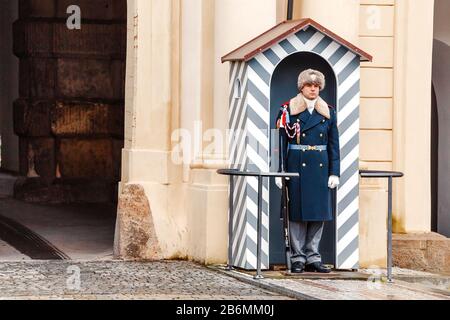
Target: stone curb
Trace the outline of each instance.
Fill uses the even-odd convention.
[[[235,270],[231,271],[226,271],[223,267],[217,266],[208,266],[207,268],[228,276],[243,282],[257,287],[263,289],[292,298],[298,300],[321,300],[317,298],[291,289],[271,283],[267,283],[264,279],[259,280],[253,279],[253,276],[241,273]]]

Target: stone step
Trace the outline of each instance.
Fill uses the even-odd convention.
[[[393,259],[395,266],[408,269],[440,273],[450,274],[450,238],[449,238],[433,232],[429,233],[393,234]]]
[[[16,180],[17,182],[17,177],[14,176],[10,174],[4,173],[0,173],[0,198],[11,197],[13,196],[14,192],[14,187]]]

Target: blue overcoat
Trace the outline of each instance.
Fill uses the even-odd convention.
[[[340,177],[340,151],[336,109],[330,106],[320,97],[312,114],[308,110],[302,94],[286,103],[281,108],[277,120],[277,127],[285,137],[284,154],[280,155],[286,172],[299,173],[300,178],[293,178],[287,182],[289,201],[290,220],[298,222],[303,221],[333,221],[331,194],[328,184],[329,176],[334,175]],[[326,146],[326,150],[301,150],[288,145],[299,145],[306,146]]]

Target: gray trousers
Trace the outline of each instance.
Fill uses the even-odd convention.
[[[319,252],[319,247],[324,227],[324,222],[296,222],[290,221],[289,227],[290,229],[291,255],[291,259],[292,263],[297,262],[301,262],[305,264],[310,264],[318,262],[321,262],[321,256]]]

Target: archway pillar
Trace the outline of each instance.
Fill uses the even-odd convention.
[[[229,75],[228,64],[220,64],[220,57],[240,44],[255,37],[285,18],[283,5],[284,0],[253,0],[243,1],[233,0],[221,1],[199,0],[185,0],[182,12],[183,21],[182,60],[182,127],[193,133],[199,130],[201,150],[193,150],[193,161],[184,168],[184,180],[187,185],[187,208],[188,256],[203,263],[223,263],[227,260],[228,181],[226,177],[217,175],[217,169],[228,167],[227,128],[228,123]],[[265,18],[249,20],[247,14],[251,11],[253,16]],[[201,124],[201,129],[195,128],[195,124]]]
[[[430,166],[431,120],[431,102],[433,23],[434,12],[432,2],[425,0],[412,1],[400,0],[395,2],[396,17],[395,36],[395,68],[394,73],[395,81],[394,85],[393,144],[393,166],[394,170],[405,172],[405,177],[394,183],[394,231],[398,233],[429,232],[431,228],[431,170]],[[421,17],[420,25],[416,24],[417,16]]]
[[[179,0],[128,0],[127,63],[125,105],[125,147],[122,153],[122,178],[119,189],[119,203],[114,252],[116,257],[127,259],[175,258],[184,256],[185,248],[185,230],[186,220],[183,214],[183,198],[181,166],[172,161],[171,133],[179,124],[179,76],[178,67],[179,45]]]

